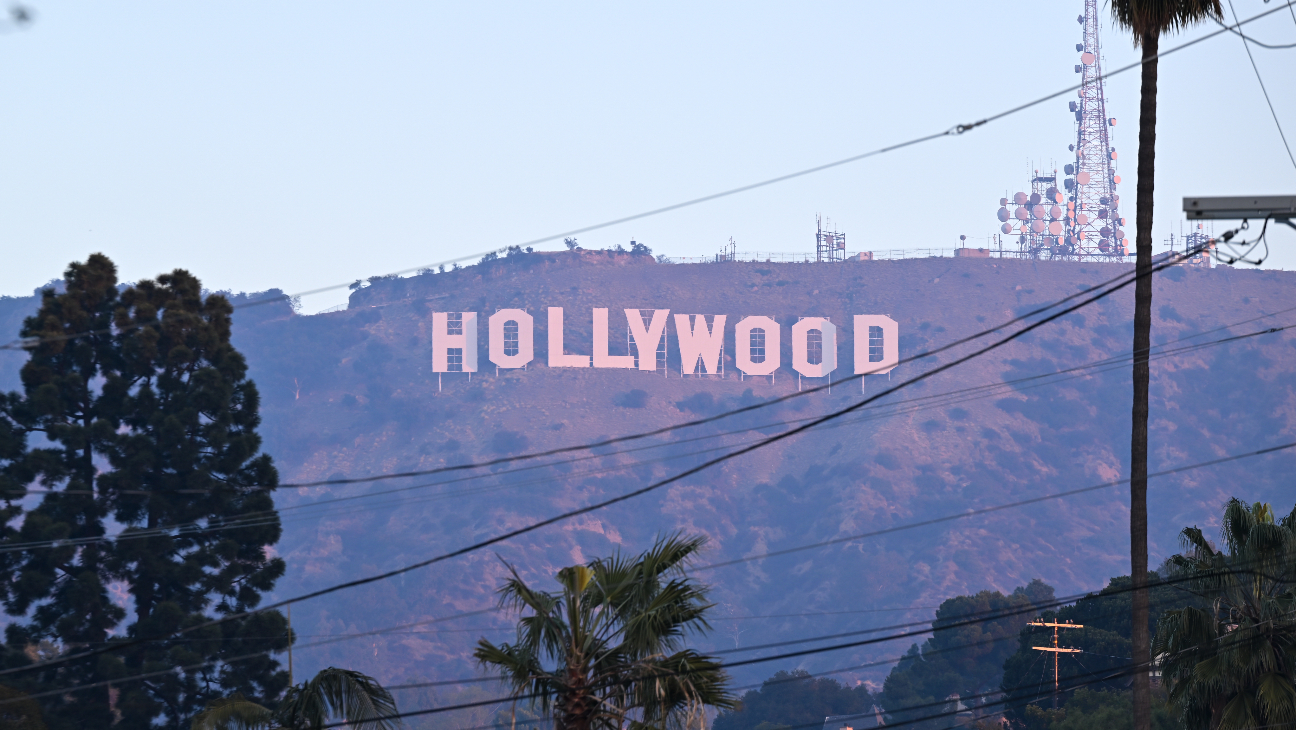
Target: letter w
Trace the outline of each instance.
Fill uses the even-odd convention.
[[[724,337],[724,326],[727,315],[715,315],[712,327],[708,332],[705,315],[696,315],[674,314],[681,357],[682,372],[688,374],[696,371],[698,357],[702,359],[706,374],[716,374],[719,369],[719,359]],[[689,317],[695,318],[691,327]]]

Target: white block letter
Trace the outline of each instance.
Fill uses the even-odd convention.
[[[477,372],[477,312],[462,312],[456,313],[434,312],[432,338],[433,372]],[[451,314],[457,315],[459,319],[451,320]]]
[[[656,352],[665,330],[669,310],[655,310],[649,325],[645,330],[639,309],[626,309],[625,312],[635,346],[639,361],[639,370],[644,371],[656,371]]]
[[[740,320],[735,329],[736,350],[735,357],[737,368],[747,375],[770,375],[780,367],[781,355],[781,331],[779,325],[772,318],[764,316],[750,316]]]
[[[704,315],[695,315],[675,314],[675,321],[681,357],[682,371],[687,374],[695,371],[698,358],[702,358],[704,369],[707,374],[716,374],[719,369],[719,358],[723,342],[725,315],[715,315],[712,328],[708,331]],[[691,327],[689,321],[690,316],[696,317]]]
[[[634,355],[614,356],[609,356],[609,341],[608,308],[594,308],[593,313],[593,366],[597,368],[624,368],[628,369],[634,367]]]
[[[877,374],[889,372],[899,362],[898,347],[898,323],[886,315],[854,315],[854,373],[859,374]]]
[[[489,337],[489,360],[501,368],[522,368],[534,358],[534,324],[533,317],[522,309],[503,309],[494,314],[488,319]],[[506,352],[515,343],[506,342],[506,326],[509,321],[515,322],[517,329],[516,353],[510,355]]]
[[[808,377],[824,377],[837,368],[835,326],[825,318],[809,317],[799,321],[792,327],[792,342],[793,368],[802,375]],[[811,364],[808,357],[809,332],[816,329],[820,332],[821,346],[821,358],[819,363]]]
[[[559,307],[548,307],[548,321],[549,367],[590,367],[590,357],[581,355],[564,353],[563,308]]]

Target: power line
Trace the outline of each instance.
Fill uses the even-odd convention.
[[[515,245],[522,248],[561,239],[673,211],[809,175],[886,153],[948,136],[958,136],[979,127],[1025,110],[1082,88],[1083,82],[970,123],[954,125],[944,130],[802,170],[677,203],[583,227],[526,241]],[[1145,59],[1126,65],[1088,83],[1094,83],[1139,67],[1144,63],[1157,60],[1226,32],[1230,29],[1223,28]],[[507,253],[508,247],[481,252],[434,264],[405,269],[387,274],[383,278],[399,276],[444,265],[481,257],[489,253]],[[297,294],[249,303],[244,306],[305,296],[348,287],[353,281],[302,292]],[[1239,22],[1235,19],[1235,24],[1230,28],[1238,28],[1290,6],[1294,3],[1290,0],[1284,5],[1275,7]]]
[[[1233,33],[1255,45],[1268,49],[1278,50],[1296,48],[1296,43],[1288,44],[1267,44],[1259,41],[1252,37],[1245,35],[1231,26],[1226,26],[1223,22],[1212,16],[1216,23],[1226,28]],[[1296,9],[1293,9],[1294,16],[1296,16]],[[1287,6],[1291,9],[1291,6]]]
[[[745,666],[907,638],[929,634],[938,631],[958,628],[1028,613],[1035,613],[1064,606],[1086,597],[1107,597],[1136,590],[1132,586],[1098,593],[1090,592],[1063,597],[1006,610],[992,609],[960,615],[958,621],[947,622],[937,626],[935,621],[930,622],[930,628],[916,632],[909,632],[859,641],[727,663],[725,667]],[[74,691],[114,685],[166,675],[176,671],[198,669],[218,663],[232,663],[262,656],[275,651],[262,651],[233,657],[212,659],[200,663],[96,682],[27,695],[28,699],[64,694]],[[405,627],[445,621],[490,612],[488,609],[463,614],[341,637],[305,645],[297,648],[311,648],[353,638],[383,634]],[[420,687],[441,686],[498,681],[498,677],[478,677],[397,686],[402,689]],[[1157,585],[1198,580],[1196,575],[1160,581]],[[801,643],[839,638],[845,635],[829,635],[802,639]],[[516,697],[484,701],[485,705],[508,701]],[[896,627],[911,627],[929,623],[925,621],[898,625]],[[0,706],[23,699],[0,700]],[[768,647],[748,647],[744,652]],[[1230,570],[1225,572],[1254,573],[1250,571]],[[978,641],[963,648],[979,645]],[[30,665],[19,669],[34,668]]]
[[[958,136],[979,127],[1033,107],[1084,87],[1083,82],[970,123],[957,124],[945,130],[820,165],[712,194],[579,228],[530,240],[515,245],[520,248],[548,242],[661,214],[798,178],[946,136]],[[1138,67],[1150,61],[1154,61],[1260,19],[1293,5],[1294,0],[1243,20],[1235,23],[1165,51],[1119,68],[1089,82],[1095,83]],[[507,253],[510,247],[506,246],[389,273],[378,278],[392,278],[482,257],[491,253]],[[354,281],[246,302],[233,308],[238,309],[284,301],[349,287]],[[0,345],[0,349],[27,349],[41,342],[67,340],[97,334],[110,334],[119,330],[106,329],[41,338],[27,338]],[[129,329],[149,325],[136,323]]]
[[[824,541],[812,544],[764,553],[698,567],[694,571],[711,570],[757,560],[785,555],[835,544],[893,533],[1005,510],[1109,488],[1128,483],[1128,478],[1067,491],[1044,495],[1015,502],[978,509],[884,529]],[[1181,467],[1149,473],[1147,478],[1154,478],[1277,452],[1296,447],[1296,442],[1289,442],[1249,452],[1220,458]]]
[[[1241,37],[1249,60],[1255,73],[1265,99],[1277,127],[1285,149],[1294,168],[1296,168],[1296,156],[1294,156],[1283,131],[1264,84],[1250,48],[1249,42],[1246,36]],[[1228,0],[1230,11],[1237,24],[1237,15],[1233,5],[1232,0]]]
[[[194,631],[261,612],[386,579],[470,553],[581,515],[590,513],[639,497],[734,458],[747,454],[853,412],[876,400],[913,385],[1005,345],[1053,321],[1116,293],[1140,278],[1176,264],[1179,259],[1171,257],[1165,261],[1131,277],[1077,303],[1040,319],[980,349],[915,376],[858,403],[833,412],[802,425],[739,449],[635,490],[520,527],[461,548],[397,569],[337,584],[249,611],[233,613],[172,632],[172,636]],[[0,670],[0,676],[99,654],[107,650],[101,648],[38,663],[19,669]],[[148,640],[140,637],[113,648],[125,648]],[[1195,255],[1203,248],[1186,251],[1185,256]],[[1090,288],[1085,294],[1096,291]]]
[[[712,439],[808,421],[812,416],[775,422],[682,440],[627,449],[609,454],[598,454],[451,480],[434,482],[379,492],[337,498],[261,512],[246,513],[237,519],[210,526],[180,525],[161,526],[147,530],[129,530],[106,536],[9,544],[0,548],[0,554],[37,549],[52,549],[133,539],[172,536],[178,528],[182,534],[227,531],[278,523],[286,524],[307,519],[319,519],[334,511],[327,506],[342,502],[369,499],[434,486],[494,477],[570,463]],[[1099,374],[1119,368],[1131,358],[1126,354],[1056,371],[874,406],[866,410],[893,408],[909,403],[931,401],[923,404],[826,426],[824,430],[991,397],[1004,390],[1019,392],[1037,387],[1052,386],[1080,376],[1061,378],[1056,376],[1099,368]],[[472,488],[455,492],[444,492],[413,500],[404,499],[359,507],[365,510],[404,506],[447,498],[522,487],[620,471],[650,464],[661,463],[736,447],[740,444],[727,445],[690,452],[516,483]],[[1158,360],[1202,349],[1287,330],[1290,326],[1280,326],[1172,349],[1166,345],[1195,338],[1211,332],[1290,311],[1290,309],[1218,328],[1160,345],[1152,360]],[[320,508],[325,506],[326,512],[300,516],[299,520],[280,520],[279,515],[292,511]],[[1022,387],[1025,383],[1051,378],[1048,382]],[[68,493],[54,489],[44,493]],[[43,493],[36,489],[27,493]],[[355,508],[347,508],[351,514]]]

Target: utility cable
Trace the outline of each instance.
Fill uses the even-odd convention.
[[[1270,99],[1251,51],[1248,39],[1242,35],[1242,41],[1249,60],[1257,77],[1267,104],[1277,127],[1285,149],[1294,168],[1296,168],[1296,159],[1288,143]],[[1237,15],[1233,5],[1232,0],[1228,0],[1230,11],[1237,24]]]
[[[1236,35],[1257,46],[1268,49],[1278,50],[1296,48],[1296,43],[1288,44],[1267,44],[1259,41],[1252,37],[1245,35],[1231,26],[1227,26],[1220,20],[1212,16],[1212,20]],[[1296,16],[1296,8],[1288,7],[1293,11],[1293,15]]]
[[[1132,586],[1098,593],[1091,592],[1066,596],[1043,602],[1033,602],[1028,606],[1021,606],[1006,610],[998,609],[963,614],[958,620],[939,624],[935,621],[898,625],[906,628],[930,623],[928,629],[853,642],[726,663],[725,668],[750,665],[920,636],[943,630],[955,629],[1028,613],[1038,613],[1070,604],[1087,597],[1104,598],[1137,590]],[[27,698],[38,698],[105,686],[119,686],[125,682],[163,676],[173,672],[198,669],[219,663],[231,663],[263,656],[274,651],[263,651],[234,657],[218,658],[187,666],[169,668],[146,673],[26,695]],[[406,688],[498,681],[497,677],[471,678],[400,686]],[[381,629],[352,635],[304,645],[296,648],[304,649],[352,638],[388,633],[392,629]],[[399,628],[454,619],[489,612],[488,609],[392,628]],[[1199,580],[1201,576],[1184,576],[1158,582],[1154,585]],[[848,636],[837,634],[803,639],[801,643]],[[1215,573],[1240,573],[1251,574],[1256,571],[1230,569]],[[22,699],[0,700],[0,706]],[[516,698],[484,701],[491,704]],[[754,650],[768,647],[760,646],[745,649]],[[33,668],[29,665],[20,669]]]
[[[958,136],[984,125],[1020,112],[1082,88],[1086,83],[1092,84],[1139,67],[1144,63],[1157,60],[1227,32],[1228,27],[1207,34],[1160,53],[1151,58],[1143,59],[1119,68],[1097,79],[1068,87],[1059,91],[970,123],[953,125],[947,129],[824,164],[716,193],[583,227],[526,241],[515,245],[521,248],[558,240],[677,210],[835,168],[868,158],[948,136]],[[489,253],[507,253],[507,247],[467,255],[443,262],[406,269],[388,274],[382,278],[394,277],[447,264],[483,257]],[[249,302],[245,306],[306,296],[347,287],[354,282],[348,282],[301,292],[297,294]],[[1258,14],[1240,22],[1236,20],[1232,28],[1236,29],[1291,6],[1293,1],[1284,4]]]
[[[981,126],[1020,112],[1092,84],[1139,67],[1144,63],[1154,61],[1260,19],[1293,5],[1296,0],[1288,2],[1248,18],[1202,36],[1148,58],[1144,58],[1086,82],[1063,89],[971,123],[957,124],[947,129],[831,162],[720,192],[579,228],[530,240],[516,245],[521,248],[552,241],[649,217],[794,179],[943,137],[958,136]],[[491,253],[507,253],[510,246],[486,250],[430,264],[395,271],[378,278],[391,278],[482,257]],[[118,330],[106,329],[41,338],[27,338],[0,345],[0,349],[28,349],[44,341],[63,341],[96,334],[110,334]],[[264,298],[237,305],[237,309],[284,301],[349,287],[354,281],[288,294]],[[148,325],[138,324],[130,328]]]
[[[494,474],[484,474],[314,502],[247,514],[213,525],[175,525],[121,532],[105,536],[8,544],[0,548],[0,554],[38,549],[50,549],[164,536],[181,537],[197,533],[218,532],[323,518],[333,511],[328,506],[340,502],[363,500],[435,486],[499,476],[592,459],[601,459],[642,450],[657,449],[697,441],[712,439],[809,421],[813,416],[770,423],[682,440],[627,449],[609,454],[587,456],[508,470]],[[1052,372],[977,386],[875,406],[867,410],[893,408],[909,403],[930,401],[923,404],[825,426],[820,431],[993,397],[1006,389],[1018,393],[1037,387],[1052,386],[1083,375],[1061,378],[1056,376],[1100,368],[1096,375],[1124,367],[1132,356],[1126,354]],[[451,497],[472,495],[621,471],[736,447],[745,442],[734,444],[549,477],[524,482],[471,488],[454,492],[443,492],[425,497],[364,505],[359,509],[374,510],[413,505]],[[1159,345],[1160,351],[1150,358],[1152,362],[1210,347],[1288,330],[1291,324],[1172,349]],[[281,514],[324,507],[326,511],[302,516],[297,520],[280,520]],[[1025,384],[1051,378],[1047,383]],[[1206,334],[1197,333],[1180,341]],[[356,508],[345,508],[352,515]],[[43,493],[30,489],[28,493]]]
[[[752,452],[853,412],[876,400],[925,380],[1012,342],[1041,327],[1117,292],[1139,279],[1176,264],[1178,259],[1172,257],[1121,283],[1110,287],[1062,310],[1055,312],[973,352],[919,374],[866,399],[779,434],[767,438],[635,490],[579,508],[571,510],[404,567],[337,584],[249,611],[233,613],[172,632],[171,636],[190,632],[332,593],[380,581],[477,551],[490,546],[584,514],[588,514],[638,497],[674,483],[729,460]],[[19,668],[0,670],[0,676],[65,662],[102,653],[107,650],[100,648]],[[118,649],[149,640],[141,637],[124,643]],[[1204,249],[1200,247],[1185,253],[1191,256]]]

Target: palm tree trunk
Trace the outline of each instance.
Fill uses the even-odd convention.
[[[1132,656],[1135,667],[1132,686],[1134,730],[1150,730],[1150,689],[1147,663],[1150,659],[1149,608],[1146,588],[1148,559],[1147,536],[1147,494],[1149,387],[1150,374],[1149,359],[1152,297],[1152,239],[1155,172],[1155,139],[1159,34],[1154,31],[1143,34],[1141,42],[1143,56],[1141,88],[1136,200],[1136,281],[1133,350],[1133,389],[1131,455],[1131,510],[1130,517],[1132,600]]]

